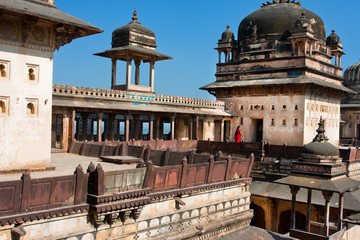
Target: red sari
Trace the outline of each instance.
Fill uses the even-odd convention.
[[[236,130],[234,137],[235,142],[241,142],[241,129],[237,129],[239,130]]]

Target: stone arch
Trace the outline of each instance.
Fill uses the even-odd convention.
[[[154,227],[159,225],[160,223],[159,219],[155,218],[151,220],[149,226],[150,227]]]
[[[181,216],[177,213],[175,214],[171,217],[171,221],[173,222],[177,222],[177,221],[181,220]]]
[[[208,211],[209,210],[205,207],[203,207],[202,209],[201,207],[200,214],[200,215],[204,215],[202,216],[207,215]]]
[[[148,228],[148,223],[145,221],[141,221],[143,222],[140,222],[138,226],[138,230],[140,230],[140,231],[145,229]]]
[[[282,234],[286,233],[290,231],[291,214],[291,210],[287,210],[280,213],[278,229],[278,232]],[[296,210],[295,227],[297,229],[305,230],[306,216],[303,214],[297,211]]]
[[[191,217],[195,217],[199,216],[199,210],[198,209],[194,209],[191,213]]]
[[[161,218],[161,225],[164,225],[170,223],[171,221],[169,216],[165,216]]]
[[[266,227],[265,216],[265,212],[263,208],[258,205],[254,203],[251,203],[250,206],[251,210],[252,208],[254,212],[254,215],[250,223],[250,225],[265,229]]]

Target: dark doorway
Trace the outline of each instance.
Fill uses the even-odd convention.
[[[291,212],[292,211],[288,210],[283,212],[280,214],[280,219],[278,227],[278,232],[282,234],[286,233],[290,231]],[[305,215],[299,212],[296,212],[295,224],[295,228],[298,229],[305,230],[306,219]]]
[[[263,139],[263,119],[252,119],[252,142],[261,142]]]
[[[250,225],[265,229],[265,213],[262,207],[259,206],[253,203],[251,203],[250,206],[251,210],[252,208],[254,212],[254,215],[251,221]]]
[[[199,140],[204,140],[203,137],[203,129],[204,121],[202,120],[198,120],[198,127],[197,132],[198,130],[198,136]]]
[[[357,140],[358,139],[360,139],[360,124],[355,125],[357,126],[356,133]]]

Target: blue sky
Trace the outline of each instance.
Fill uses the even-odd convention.
[[[56,51],[54,57],[54,83],[95,88],[110,88],[111,78],[111,59],[92,55],[111,48],[111,35],[113,30],[130,22],[135,8],[137,9],[139,22],[156,33],[157,51],[173,57],[173,59],[155,63],[155,93],[179,96],[214,99],[211,95],[198,88],[214,81],[218,53],[214,50],[221,35],[228,24],[237,37],[237,28],[243,18],[259,8],[265,0],[224,0],[220,1],[210,0],[103,0],[56,0],[55,3],[59,9],[74,16],[84,20],[104,30],[102,33],[78,39]],[[333,28],[340,37],[346,54],[342,59],[342,66],[344,69],[360,60],[360,44],[356,43],[360,39],[359,26],[359,20],[360,0],[301,0],[302,7],[309,9],[319,15],[325,23],[327,37]],[[125,65],[118,63],[117,84],[125,84]],[[142,84],[147,85],[149,66],[144,63],[141,67],[140,79]]]

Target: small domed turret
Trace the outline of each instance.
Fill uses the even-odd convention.
[[[227,25],[227,28],[222,34],[221,40],[220,38],[218,42],[218,46],[216,49],[218,50],[219,56],[219,64],[221,61],[221,54],[224,53],[225,55],[225,62],[227,62],[232,61],[236,50],[236,41],[234,35],[234,33],[229,29],[230,27],[231,26]]]
[[[342,43],[341,45],[340,37],[336,34],[334,30],[332,30],[332,33],[327,37],[326,41],[326,45],[330,47],[341,47],[342,49]]]
[[[222,34],[222,36],[220,40],[219,39],[219,43],[233,43],[235,40],[234,34],[230,29],[229,31],[230,26],[228,24],[227,26],[227,30],[225,30]]]
[[[114,30],[112,34],[112,48],[115,48],[125,46],[134,45],[145,48],[149,48],[155,51],[156,45],[156,41],[155,34],[149,29],[145,27],[138,21],[137,12],[138,11],[134,10],[132,21],[128,24],[120,27]]]

